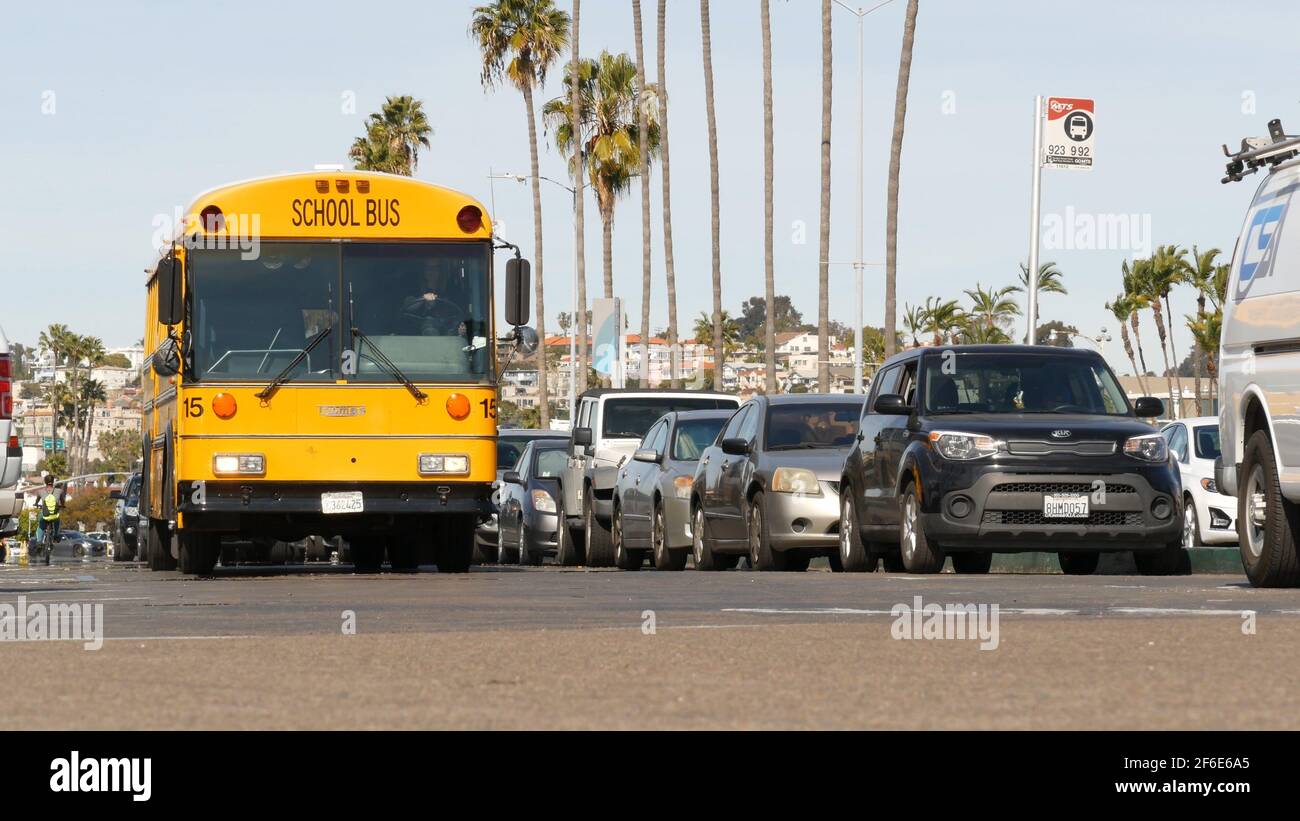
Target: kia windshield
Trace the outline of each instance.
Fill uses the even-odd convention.
[[[1129,404],[1113,373],[1100,358],[1032,353],[964,353],[946,351],[925,357],[924,409],[931,415],[964,414],[1073,414],[1119,416],[1130,415]]]

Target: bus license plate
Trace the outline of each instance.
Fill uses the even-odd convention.
[[[359,513],[364,511],[363,493],[358,491],[350,492],[326,492],[321,494],[321,509],[323,514]]]
[[[1072,519],[1085,518],[1089,517],[1089,497],[1085,495],[1045,495],[1043,505],[1043,514],[1045,518],[1067,518]]]

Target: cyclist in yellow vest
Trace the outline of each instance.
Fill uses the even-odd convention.
[[[47,474],[45,478],[45,489],[38,499],[36,513],[38,521],[35,545],[44,545],[45,529],[50,528],[52,535],[52,539],[57,540],[59,533],[59,528],[64,499],[63,493],[55,489],[53,474]],[[49,564],[49,554],[44,555],[45,563]]]

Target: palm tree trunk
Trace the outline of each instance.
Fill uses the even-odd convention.
[[[650,311],[651,289],[651,214],[648,143],[647,133],[648,125],[645,115],[645,94],[646,88],[642,21],[640,0],[632,0],[635,46],[637,89],[636,121],[638,129],[638,165],[640,180],[642,244],[642,287],[639,382],[642,388],[649,387],[650,365]]]
[[[720,389],[725,355],[723,327],[721,284],[719,181],[718,145],[712,62],[710,12],[709,0],[700,0],[700,7],[706,112],[710,168],[712,263],[714,390]]]
[[[523,87],[523,94],[526,105],[530,153],[534,224],[535,260],[536,326],[538,336],[542,343],[537,355],[538,364],[539,427],[549,429],[549,400],[547,372],[544,295],[543,238],[539,164],[535,113],[534,109],[532,83],[526,83]]]
[[[896,93],[887,193],[886,284],[884,333],[885,357],[891,356],[895,351],[896,317],[898,192],[903,136],[918,4],[918,0],[909,0],[906,11]]]
[[[1130,323],[1133,331],[1134,339],[1141,367],[1141,375],[1145,376],[1148,370],[1145,361],[1144,351],[1141,343],[1139,325],[1140,327],[1140,320],[1139,313],[1136,309],[1130,316]]]
[[[760,0],[762,45],[763,85],[764,157],[764,274],[767,311],[765,321],[765,349],[766,393],[775,394],[777,390],[777,382],[775,364],[775,306],[773,245],[774,225],[773,216],[774,196],[773,95],[772,88],[770,4],[769,0]]]
[[[831,187],[832,88],[832,0],[822,0],[822,110],[821,133],[821,179],[819,257],[818,352],[818,391],[824,393],[829,391],[830,376],[829,363],[829,262]]]
[[[602,257],[604,285],[604,299],[613,299],[612,245],[614,212],[613,202],[600,204],[600,211],[602,222]]]
[[[660,111],[660,147],[661,157],[664,254],[668,307],[668,343],[670,358],[670,384],[673,389],[681,388],[680,371],[681,354],[679,350],[678,339],[676,292],[672,229],[668,119],[669,105],[666,81],[666,12],[667,0],[659,0],[657,19],[657,76]]]
[[[1127,326],[1121,323],[1120,328],[1123,345],[1126,353],[1137,377],[1142,391],[1144,395],[1149,395],[1144,376],[1137,366],[1134,354],[1131,338]]]
[[[580,12],[580,0],[573,0],[572,33],[571,127],[574,145],[574,161],[575,199],[574,211],[575,229],[575,256],[577,291],[576,315],[574,319],[577,337],[577,363],[571,363],[571,376],[575,381],[574,396],[586,389],[589,357],[586,312],[585,245],[585,207],[584,196],[585,170],[582,157],[581,102],[580,85],[578,81],[580,69],[579,30]],[[571,424],[576,408],[569,408]]]
[[[1152,308],[1160,343],[1160,349],[1165,366],[1165,370],[1170,406],[1174,403],[1173,377],[1171,373],[1168,352],[1166,348],[1166,329],[1159,297],[1152,301]],[[1175,409],[1175,419],[1182,415]]]

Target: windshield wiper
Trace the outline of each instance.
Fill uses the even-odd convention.
[[[368,345],[372,354],[370,358],[386,370],[392,376],[401,382],[418,402],[422,402],[427,399],[427,394],[422,391],[384,354],[380,348],[357,327],[353,325],[352,330],[353,335]]]
[[[261,391],[254,396],[264,401],[269,400],[283,383],[287,381],[292,373],[303,360],[329,335],[333,328],[333,322],[316,334],[277,376]]]
[[[843,445],[837,445],[833,443],[817,442],[804,442],[800,443],[792,443],[772,445],[767,448],[768,451],[803,449],[825,449],[847,447]]]

